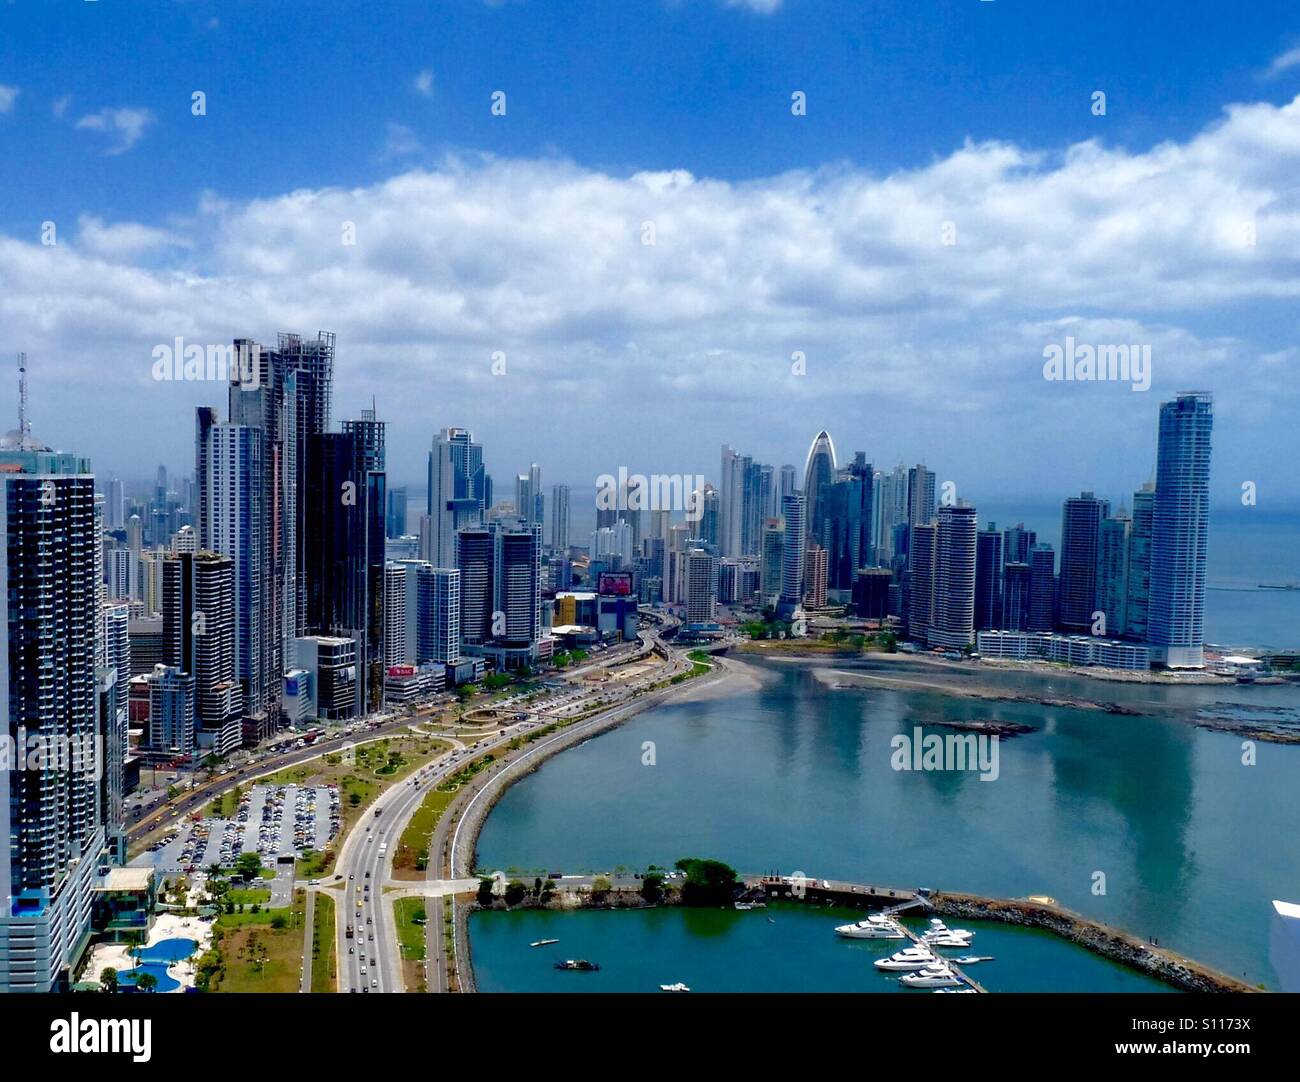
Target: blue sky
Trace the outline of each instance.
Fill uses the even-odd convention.
[[[92,454],[105,470],[143,476],[158,461],[186,463],[193,404],[223,399],[219,388],[149,384],[151,344],[333,328],[340,334],[339,418],[378,396],[397,480],[417,480],[431,431],[449,423],[475,427],[500,480],[538,460],[551,480],[589,481],[591,439],[608,445],[609,467],[713,474],[722,441],[771,461],[799,461],[818,427],[881,464],[923,457],[977,491],[1046,493],[1092,486],[1116,496],[1147,477],[1158,399],[1192,381],[1221,395],[1217,464],[1293,501],[1300,492],[1277,452],[1294,433],[1299,135],[1300,15],[1292,4],[759,0],[501,0],[383,4],[80,1],[0,4],[0,288],[0,350],[31,352],[43,437]],[[1040,349],[1071,331],[1088,340],[1154,343],[1153,392],[1043,385]],[[1259,223],[1248,264],[1229,242],[1238,218]],[[480,368],[497,348],[512,357],[512,374],[493,382]],[[951,220],[960,238],[948,264],[930,236]],[[559,439],[538,417],[584,417]],[[788,357],[807,352],[808,378],[792,385]],[[341,221],[358,223],[358,248],[339,249]],[[654,249],[633,242],[647,219],[660,227]],[[39,245],[43,222],[57,223],[58,246]],[[507,116],[490,114],[493,91],[506,91]],[[191,115],[193,91],[207,93],[207,115]],[[807,115],[791,115],[793,91],[807,94]],[[1093,91],[1106,92],[1105,116],[1090,111]]]

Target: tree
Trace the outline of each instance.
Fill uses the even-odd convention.
[[[516,905],[523,900],[527,892],[524,884],[517,879],[511,879],[507,885],[505,893],[505,900],[508,906],[512,906]]]
[[[493,889],[494,883],[493,879],[486,877],[480,878],[477,894],[477,901],[479,905],[487,907],[492,905],[493,899]]]
[[[283,911],[276,911],[273,915],[271,921],[271,927],[276,930],[281,930],[287,927],[288,923],[288,919]]]
[[[719,861],[696,858],[684,858],[676,862],[675,867],[686,875],[681,894],[683,904],[694,906],[726,905],[732,901],[741,884],[734,869]]]
[[[258,876],[261,871],[261,858],[257,852],[242,853],[235,863],[235,870],[250,881]]]
[[[103,991],[107,993],[113,993],[118,991],[119,983],[117,970],[111,967],[105,967],[102,971],[99,980],[100,986]]]
[[[604,900],[612,889],[612,884],[609,878],[602,876],[598,876],[593,880],[592,887],[592,892],[593,898],[600,900]]]
[[[657,902],[662,897],[664,879],[663,875],[657,872],[648,872],[643,876],[640,892],[644,900],[651,903]]]
[[[154,992],[158,983],[157,977],[151,973],[146,972],[140,974],[136,977],[135,984],[139,991],[146,993]]]

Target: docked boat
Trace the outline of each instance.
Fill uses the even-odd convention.
[[[953,963],[959,965],[970,965],[982,962],[991,961],[995,960],[993,956],[985,956],[967,955],[952,959]]]
[[[879,969],[889,971],[909,971],[920,970],[940,963],[941,961],[933,952],[926,948],[913,946],[886,958],[874,960],[874,966]]]
[[[929,945],[940,947],[969,947],[974,933],[964,929],[951,929],[941,920],[935,918],[930,921],[930,927],[922,935],[922,940]]]
[[[947,965],[941,964],[924,967],[917,971],[904,974],[899,980],[905,986],[911,988],[933,988],[954,987],[963,983]]]
[[[588,971],[596,971],[600,968],[598,964],[587,960],[573,960],[555,961],[554,968],[561,970]]]
[[[690,992],[691,990],[684,982],[677,982],[673,984],[663,984],[659,986],[662,991],[666,992],[681,993]]]
[[[888,917],[876,914],[864,920],[835,927],[836,934],[844,938],[867,939],[905,939],[905,933],[896,921]]]
[[[969,987],[957,988],[945,987],[931,989],[934,994],[946,993],[951,994],[978,994],[977,989]]]
[[[544,946],[551,945],[559,942],[559,940],[555,938],[548,939],[544,939],[530,943],[530,947],[534,948]]]
[[[738,911],[751,911],[754,907],[753,903],[747,902],[738,902],[740,901],[734,903],[734,909]]]

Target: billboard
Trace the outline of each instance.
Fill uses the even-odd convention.
[[[603,572],[598,575],[597,586],[597,592],[602,595],[631,596],[633,591],[632,586],[633,577],[631,572]]]

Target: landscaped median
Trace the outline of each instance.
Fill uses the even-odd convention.
[[[425,926],[427,922],[427,906],[424,898],[399,898],[394,903],[394,915],[401,955],[404,983],[406,990],[423,993],[427,990],[424,962],[426,956],[425,943]]]
[[[335,919],[335,906],[333,898],[324,892],[317,892],[314,904],[312,962],[310,993],[332,993],[337,991],[337,945]]]

